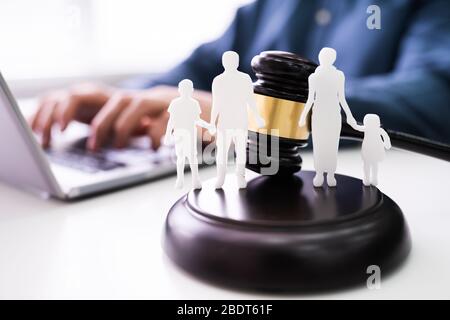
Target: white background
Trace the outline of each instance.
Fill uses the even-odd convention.
[[[153,1],[137,0],[1,0],[0,5],[0,70],[8,80],[36,79],[66,77],[83,77],[103,75],[157,72],[163,71],[187,55],[200,43],[214,39],[222,33],[231,21],[237,8],[251,0],[233,0],[219,1],[197,0],[184,1],[176,0]]]

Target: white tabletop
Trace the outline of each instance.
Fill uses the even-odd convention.
[[[387,278],[381,277],[381,290],[370,290],[364,287],[344,291],[314,295],[281,296],[252,294],[220,288],[198,281],[175,267],[165,255],[161,247],[162,230],[166,214],[173,203],[188,190],[177,191],[173,189],[175,178],[171,177],[144,185],[70,204],[52,200],[43,200],[34,195],[0,184],[0,298],[42,298],[59,299],[71,298],[206,299],[305,298],[379,299],[384,298],[450,298],[450,166],[447,162],[407,152],[394,150],[389,152],[380,169],[380,189],[397,202],[404,212],[411,231],[413,246],[411,254],[405,264],[396,272]],[[345,150],[340,152],[338,172],[358,177],[362,177],[362,171],[359,152],[355,150]],[[202,179],[212,178],[215,172],[213,167],[200,171]],[[306,169],[312,169],[312,154],[304,153],[304,165]]]

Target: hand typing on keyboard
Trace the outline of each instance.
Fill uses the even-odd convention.
[[[160,86],[144,90],[126,90],[95,84],[82,84],[64,90],[54,91],[44,95],[39,104],[38,110],[31,120],[31,126],[34,131],[41,136],[41,143],[44,148],[49,148],[51,141],[51,132],[54,124],[58,124],[63,132],[72,121],[77,121],[91,125],[91,133],[87,143],[87,148],[92,151],[97,151],[103,148],[109,137],[113,137],[113,147],[122,148],[127,146],[131,137],[137,135],[148,136],[152,141],[151,146],[155,149],[159,148],[161,139],[165,132],[168,118],[167,108],[170,101],[178,95],[176,87]],[[205,115],[205,120],[209,122],[210,93],[197,90],[194,96],[207,111],[201,113]]]

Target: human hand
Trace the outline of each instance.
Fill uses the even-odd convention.
[[[118,148],[123,148],[127,146],[131,137],[135,135],[148,135],[152,142],[152,148],[156,149],[160,147],[161,139],[165,133],[169,115],[166,110],[169,103],[177,93],[176,88],[168,87],[156,87],[146,90],[124,91],[117,91],[108,101],[91,123],[91,134],[88,140],[88,148],[95,151],[101,148],[104,144],[109,136],[113,135],[114,139],[114,146]]]
[[[30,125],[33,131],[34,131],[42,136],[42,145],[45,149],[49,146],[51,139],[51,132],[54,124],[59,124],[61,130],[64,131],[71,121],[78,121],[84,123],[89,124],[96,115],[112,95],[114,89],[101,84],[85,83],[63,90],[56,90],[43,95],[38,105],[37,111],[30,120]]]
[[[42,134],[42,147],[48,147],[50,143],[52,126],[57,122],[63,131],[71,121],[75,120],[91,125],[91,130],[86,147],[93,151],[99,150],[107,141],[110,136],[114,136],[114,146],[120,148],[125,147],[132,135],[148,135],[152,141],[152,147],[156,149],[160,146],[161,140],[166,130],[166,126],[169,116],[166,110],[169,103],[178,93],[176,88],[163,86],[145,90],[130,90],[126,91],[99,85],[88,84],[76,86],[70,89],[52,92],[43,98],[36,114],[31,121],[31,126],[35,132]]]

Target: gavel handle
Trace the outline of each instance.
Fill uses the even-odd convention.
[[[433,157],[441,159],[446,161],[450,161],[450,145],[443,143],[434,141],[421,137],[409,134],[388,129],[385,129],[390,137],[392,146],[403,149],[427,155]],[[354,129],[345,122],[342,123],[341,138],[353,140],[362,140],[364,136],[364,133]]]

